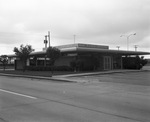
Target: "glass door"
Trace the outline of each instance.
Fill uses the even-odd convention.
[[[109,56],[104,56],[104,70],[111,70],[111,57]]]

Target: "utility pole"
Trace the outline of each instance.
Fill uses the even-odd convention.
[[[47,49],[47,43],[48,43],[47,39],[47,35],[45,35],[45,41],[44,39],[45,49]]]
[[[123,36],[127,38],[127,52],[129,49],[129,37],[133,35],[136,35],[136,33],[131,33],[133,34],[126,35],[122,35],[119,37],[123,37]]]
[[[134,45],[135,51],[137,51],[138,45]]]
[[[74,36],[74,45],[75,43],[76,35],[72,35]]]
[[[50,48],[50,31],[48,31],[48,35],[49,45]]]

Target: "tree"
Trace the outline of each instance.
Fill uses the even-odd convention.
[[[135,57],[125,57],[123,60],[123,64],[125,69],[141,69],[146,63],[147,65],[147,60],[143,58],[145,57],[141,56],[143,57],[139,57],[138,55]]]
[[[148,60],[144,59],[144,56],[141,57],[141,62],[142,66],[145,66],[148,62]]]
[[[56,60],[57,59],[60,57],[60,53],[61,54],[59,49],[55,47],[51,47],[51,46],[47,48],[46,53],[47,57],[50,58],[50,65],[52,68],[51,70],[52,72],[53,75],[53,67]]]
[[[7,63],[8,63],[8,59],[7,55],[1,55],[0,60],[1,63],[2,61],[3,69],[5,71]]]
[[[22,62],[23,67],[23,71],[25,71],[26,67],[26,63],[28,58],[29,58],[29,54],[33,51],[35,50],[31,48],[33,47],[30,45],[26,45],[25,47],[22,43],[22,46],[21,44],[19,50],[16,46],[13,51],[14,51],[17,56],[19,57]]]
[[[143,58],[145,57],[144,56],[138,57],[140,56],[136,56],[136,69],[140,69],[145,65],[147,64],[147,60]]]

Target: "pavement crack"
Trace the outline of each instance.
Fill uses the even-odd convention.
[[[10,122],[6,120],[0,116],[0,120],[2,120],[4,122]]]
[[[1,112],[2,111],[9,110],[10,109],[18,107],[25,106],[33,105],[45,103],[50,102],[48,100],[46,101],[40,102],[28,103],[22,104],[11,106],[6,107],[2,108]]]

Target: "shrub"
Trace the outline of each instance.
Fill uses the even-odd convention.
[[[71,67],[67,66],[27,66],[27,70],[34,71],[53,71],[51,70],[56,71],[73,71],[73,69]]]
[[[141,58],[138,56],[134,57],[127,57],[123,58],[123,65],[124,69],[141,69],[147,62],[148,61],[143,58],[145,57],[141,57]]]

